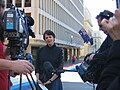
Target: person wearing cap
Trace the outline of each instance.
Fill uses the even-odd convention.
[[[99,30],[102,30],[107,36],[105,40],[103,42],[100,47],[95,53],[92,53],[86,58],[90,61],[90,65],[88,69],[87,68],[88,71],[92,69],[90,68],[96,67],[94,66],[98,67],[96,69],[98,70],[97,73],[95,69],[95,74],[93,78],[95,79],[94,82],[95,83],[99,83],[99,78],[104,67],[105,67],[105,63],[106,63],[108,57],[108,53],[112,44],[113,41],[109,35],[109,34],[106,33],[101,26],[101,22],[104,18],[108,20],[109,20],[109,18],[113,17],[114,14],[111,12],[107,10],[103,10],[105,11],[98,13],[100,14],[96,16],[97,22],[98,22]]]
[[[105,40],[103,42],[100,47],[96,52],[95,54],[91,54],[89,58],[89,60],[93,60],[93,58],[97,58],[106,59],[107,58],[107,54],[109,50],[109,48],[110,48],[113,41],[109,35],[110,34],[108,34],[103,30],[101,26],[101,22],[104,18],[108,20],[109,20],[110,17],[113,17],[114,14],[111,12],[107,10],[103,10],[105,11],[98,13],[100,14],[96,16],[97,22],[98,22],[99,30],[102,30],[107,36]]]
[[[109,19],[110,20],[104,19],[102,20],[101,25],[101,26],[107,34],[111,35],[110,36],[113,40],[112,46],[110,47],[110,51],[108,52],[109,54],[108,56],[110,57],[107,59],[106,66],[103,71],[101,75],[99,83],[96,88],[96,90],[120,90],[120,9],[116,9],[115,12],[114,16]]]
[[[10,58],[6,58],[9,54],[9,48],[7,48],[4,44],[4,30],[3,21],[3,17],[5,6],[5,2],[4,0],[0,0],[0,90],[8,90],[8,70],[18,73],[23,73],[25,74],[30,73],[34,70],[34,66],[29,62],[25,60],[16,60],[14,61],[8,59]]]

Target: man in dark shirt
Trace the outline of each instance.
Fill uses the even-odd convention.
[[[93,60],[95,58],[100,58],[105,60],[106,58],[107,60],[107,55],[109,51],[109,47],[110,48],[113,41],[109,35],[108,36],[108,33],[106,38],[100,47],[96,52],[95,54],[91,54],[89,58],[89,60]],[[111,12],[107,10],[102,11],[104,12],[100,12],[100,14],[96,16],[96,17],[100,31],[101,29],[106,35],[106,33],[100,25],[101,21],[105,18],[109,20],[110,17],[113,17],[114,14]]]
[[[104,12],[100,12],[99,16],[98,14],[96,18],[99,26],[99,29],[103,31],[107,36],[106,38],[100,47],[95,53],[91,54],[87,58],[90,62],[90,66],[88,67],[87,72],[89,72],[93,74],[92,76],[93,80],[93,81],[90,82],[97,83],[98,83],[100,75],[101,75],[101,71],[102,71],[105,65],[105,61],[106,62],[108,57],[108,53],[112,44],[113,41],[109,35],[109,34],[106,33],[100,25],[102,20],[105,18],[108,20],[110,20],[108,19],[114,15],[112,12],[111,12],[107,10],[102,11]]]
[[[116,9],[118,10],[115,10],[115,15],[111,18],[109,20],[105,19],[102,20],[101,25],[101,26],[107,34],[109,34],[112,39],[113,39],[113,43],[110,49],[109,53],[109,57],[107,61],[106,66],[101,75],[99,83],[97,86],[96,90],[120,90],[120,10]]]

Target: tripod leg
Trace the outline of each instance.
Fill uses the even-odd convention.
[[[36,88],[36,90],[39,90],[37,84],[33,78],[31,73],[30,75],[32,80]]]
[[[20,74],[20,85],[19,90],[22,90],[22,74]]]
[[[95,90],[95,84],[93,82],[93,90]]]
[[[27,79],[32,89],[33,90],[34,90],[34,89],[30,80],[27,74],[26,75]]]
[[[8,73],[8,90],[10,90],[10,70]]]

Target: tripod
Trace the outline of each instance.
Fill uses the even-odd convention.
[[[38,88],[41,88],[37,86],[37,84],[34,79],[31,73],[30,74],[27,74],[25,75],[29,83],[31,88],[31,90],[38,90]],[[32,55],[30,53],[26,53],[26,60],[29,60],[29,62],[31,62],[32,63]],[[22,74],[20,74],[20,85],[19,85],[19,90],[22,90]],[[8,75],[8,90],[10,90],[10,71],[9,71],[9,75]],[[18,74],[18,73],[15,73],[15,74]],[[32,84],[32,82],[34,83]],[[29,77],[29,76],[31,76]],[[31,78],[31,80],[30,79]],[[31,80],[33,80],[31,81]],[[34,84],[34,86],[33,85]],[[34,87],[35,86],[35,88]],[[29,76],[28,75],[29,75]],[[36,88],[36,89],[35,89]]]
[[[31,82],[29,76],[28,78],[28,74],[26,74],[27,79],[30,85],[32,90],[38,90],[37,89],[37,85],[32,76],[32,74],[29,74],[32,80],[33,81]],[[19,90],[22,90],[22,74],[20,74],[20,85]],[[32,82],[33,82],[34,85],[36,89],[34,89],[33,84],[32,86]]]
[[[29,84],[31,88],[31,90],[38,90],[38,88],[37,84],[34,79],[31,73],[29,74],[27,74],[25,75]],[[18,82],[20,82],[19,86],[19,90],[22,90],[22,76],[24,75],[20,74],[20,81]],[[9,70],[8,81],[8,90],[10,90],[10,72]],[[35,88],[34,89],[34,87],[35,87]],[[39,86],[39,88],[40,88],[40,87]]]

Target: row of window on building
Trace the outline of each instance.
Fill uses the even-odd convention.
[[[60,1],[56,3],[54,0],[39,0],[39,8],[50,15],[62,22],[63,22],[67,25],[72,26],[72,29],[73,27],[76,31],[78,29],[77,27],[81,25],[82,28],[83,21],[84,19],[83,14],[83,10],[81,11],[79,11],[82,9],[77,6],[80,10],[78,11],[79,10],[76,10],[75,6],[72,5],[71,1],[67,0],[57,0]],[[80,2],[79,6],[80,5],[82,6]],[[61,4],[62,2],[62,6]]]
[[[6,8],[10,8],[13,3],[13,1],[15,2],[15,6],[18,7],[22,7],[22,0],[10,0],[6,0]],[[31,7],[31,0],[24,0],[24,7]]]

